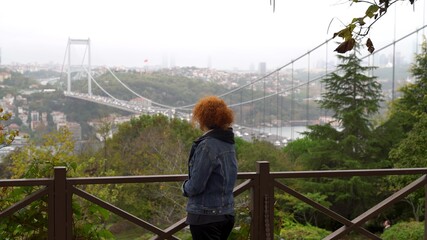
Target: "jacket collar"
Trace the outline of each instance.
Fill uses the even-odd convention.
[[[212,129],[203,134],[203,135],[193,142],[197,144],[199,143],[203,140],[209,137],[215,138],[219,140],[228,143],[233,144],[235,143],[234,138],[234,134],[232,128],[228,128],[227,130],[221,129],[219,129],[215,128],[217,129]]]

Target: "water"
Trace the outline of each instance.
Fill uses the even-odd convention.
[[[247,141],[251,141],[255,138],[264,140],[272,143],[277,146],[286,146],[290,141],[298,139],[303,137],[302,133],[308,130],[306,126],[281,127],[280,128],[276,127],[266,127],[252,128],[239,126],[235,126],[235,135],[242,138]]]
[[[302,132],[308,131],[308,128],[305,126],[289,126],[285,127],[261,127],[259,130],[268,134],[275,135],[291,140],[294,140],[303,137]]]

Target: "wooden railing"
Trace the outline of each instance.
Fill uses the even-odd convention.
[[[351,231],[356,231],[369,239],[382,239],[364,228],[363,224],[368,220],[376,216],[395,203],[416,190],[424,186],[427,200],[427,168],[407,169],[376,169],[362,170],[308,171],[270,172],[268,162],[257,162],[257,172],[238,173],[238,179],[244,181],[234,188],[234,195],[237,196],[246,191],[250,191],[251,239],[264,240],[274,239],[273,232],[274,211],[273,206],[275,189],[281,190],[304,202],[342,224],[342,227],[323,239],[340,239]],[[46,195],[48,196],[48,240],[72,240],[72,196],[76,195],[98,205],[119,216],[157,235],[152,239],[179,239],[173,235],[185,227],[185,217],[166,229],[162,229],[143,220],[77,187],[83,185],[106,184],[141,183],[166,182],[181,182],[187,179],[186,175],[125,176],[111,177],[81,178],[66,178],[66,167],[55,167],[53,179],[12,179],[0,181],[0,187],[33,186],[45,186],[10,207],[0,212],[0,219],[10,216],[22,208]],[[393,194],[359,216],[351,220],[346,218],[335,212],[308,198],[278,181],[280,179],[313,178],[337,178],[357,176],[387,176],[390,175],[423,175],[416,180]],[[427,221],[425,221],[424,239],[427,239]]]

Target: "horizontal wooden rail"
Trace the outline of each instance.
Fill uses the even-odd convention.
[[[246,192],[250,192],[251,239],[260,239],[264,240],[273,239],[274,201],[275,188],[296,198],[344,225],[324,239],[339,239],[351,231],[356,231],[370,239],[381,239],[364,228],[363,224],[409,194],[418,189],[425,187],[427,196],[427,168],[391,169],[336,170],[320,171],[303,171],[269,172],[269,162],[257,162],[257,172],[238,173],[238,179],[242,180],[234,189],[234,197]],[[65,167],[56,167],[54,178],[28,179],[9,179],[0,181],[0,187],[32,187],[37,186],[42,188],[37,190],[18,202],[0,212],[0,218],[5,218],[43,197],[48,195],[48,239],[72,240],[72,207],[71,202],[74,195],[96,204],[117,215],[156,235],[151,239],[178,239],[173,235],[186,227],[185,217],[165,229],[162,229],[143,220],[93,195],[78,188],[79,185],[109,184],[119,184],[181,182],[188,178],[185,174],[170,175],[124,176],[67,178]],[[421,175],[418,179],[400,190],[354,219],[350,220],[312,200],[287,186],[284,182],[278,180],[309,178],[348,178],[356,176],[374,177],[390,175]],[[425,229],[427,237],[427,224]]]
[[[0,180],[0,187],[7,187],[26,186],[51,186],[53,183],[53,179],[45,178],[42,178],[38,179],[4,179]]]
[[[337,177],[342,177],[365,176],[378,176],[401,175],[408,175],[427,174],[427,168],[409,168],[405,169],[371,169],[349,170],[336,170],[314,171],[298,171],[276,172],[271,172],[272,178],[314,178]]]

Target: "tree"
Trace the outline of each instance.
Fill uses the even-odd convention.
[[[365,74],[374,67],[362,66],[361,60],[357,56],[358,51],[355,51],[346,55],[337,55],[341,62],[338,66],[336,71],[326,76],[322,81],[326,90],[322,95],[322,99],[318,101],[321,107],[333,111],[333,116],[339,124],[339,128],[334,127],[330,124],[309,126],[309,132],[305,133],[305,139],[295,141],[285,148],[286,153],[291,154],[293,159],[298,159],[306,170],[353,169],[368,168],[376,162],[370,157],[372,149],[369,145],[369,140],[372,135],[373,127],[370,121],[371,117],[378,112],[381,95],[381,85],[375,81],[375,77]],[[331,209],[335,210],[344,216],[352,218],[366,210],[378,197],[378,192],[373,191],[377,183],[371,179],[353,177],[349,179],[314,179],[298,186],[299,190],[308,193],[321,193],[329,197],[327,201],[333,203]],[[334,223],[330,222],[326,219],[322,219],[323,227],[332,228]],[[303,150],[300,146],[309,146],[308,149]],[[291,149],[297,145],[298,149]]]
[[[394,164],[394,168],[424,168],[427,158],[427,150],[424,145],[427,141],[427,114],[423,114],[419,121],[415,124],[413,129],[408,133],[408,137],[401,141],[399,145],[390,151],[390,158]],[[418,221],[422,218],[424,205],[424,191],[418,191],[410,195],[405,198],[405,202],[409,204],[412,210],[413,218]],[[391,179],[391,181],[397,190],[405,186],[416,178],[413,176],[401,176]]]
[[[415,80],[414,84],[409,84],[405,86],[400,89],[403,95],[393,103],[393,113],[404,112],[408,112],[415,116],[415,117],[419,117],[427,113],[427,48],[427,42],[425,38],[421,46],[421,52],[415,56],[415,62],[411,67],[410,71]]]
[[[338,122],[342,129],[338,135],[334,134],[332,128],[324,133],[330,137],[332,134],[341,139],[334,139],[341,141],[343,147],[344,153],[353,158],[359,158],[363,157],[366,147],[366,141],[369,137],[373,128],[370,122],[370,117],[378,112],[379,108],[379,104],[382,98],[381,89],[381,85],[375,81],[376,77],[364,74],[375,67],[361,66],[361,60],[357,56],[357,50],[347,56],[341,55],[336,56],[342,61],[337,67],[337,71],[330,74],[321,81],[325,87],[325,93],[322,94],[322,98],[319,102],[321,107],[330,110],[334,112],[333,116]],[[315,128],[311,136],[321,134],[320,127]]]
[[[42,144],[37,146],[32,142],[14,152],[6,159],[7,163],[7,167],[11,177],[15,179],[22,178],[47,178],[53,176],[53,171],[55,166],[66,166],[68,176],[77,176],[80,169],[83,172],[88,163],[82,159],[80,163],[76,155],[73,154],[74,150],[74,142],[72,139],[72,134],[65,128],[61,128],[58,132],[54,132],[43,136],[43,140]],[[19,211],[8,218],[4,218],[0,220],[0,239],[47,239],[48,214],[47,195],[38,201],[33,202],[27,207]],[[109,216],[107,212],[99,206],[83,201],[78,202],[73,199],[74,225],[74,237],[77,239],[110,239],[111,235],[99,222],[105,221]],[[0,193],[0,211],[21,200],[39,188],[40,187],[4,187]]]
[[[294,170],[294,166],[286,158],[284,153],[271,143],[266,141],[262,141],[255,139],[251,142],[247,142],[240,138],[236,138],[236,148],[239,170],[240,171],[255,171],[256,163],[258,161],[269,161],[271,170],[275,171]]]
[[[107,171],[114,169],[116,174],[121,175],[182,174],[187,172],[187,166],[188,154],[193,140],[200,136],[201,132],[191,126],[188,122],[177,119],[169,119],[165,116],[161,115],[142,115],[118,126],[118,130],[111,139],[107,139],[108,148],[106,161],[108,161],[108,165]],[[180,189],[181,183],[154,183],[152,184],[126,184],[120,191],[124,194],[120,194],[114,203],[119,207],[145,219],[156,225],[166,225],[181,219],[185,214],[185,198],[182,198],[182,194]]]
[[[403,95],[393,103],[391,114],[390,121],[401,116],[408,116],[405,118],[411,121],[402,121],[399,126],[405,126],[407,130],[405,137],[394,146],[389,153],[390,160],[393,162],[394,167],[399,168],[404,168],[425,167],[427,152],[425,146],[427,139],[427,50],[427,41],[424,39],[421,52],[415,56],[415,62],[411,67],[411,72],[416,80],[413,84],[408,84],[401,89]],[[424,206],[424,195],[421,191],[409,196],[405,199],[410,205],[413,210],[413,216],[417,221],[420,217],[420,213]],[[405,176],[395,178],[392,182],[396,188],[400,188],[406,185],[415,178]]]
[[[111,119],[105,118],[104,118],[101,122],[96,131],[99,135],[101,139],[100,141],[103,143],[103,148],[104,168],[104,173],[107,169],[107,161],[105,160],[107,157],[108,149],[107,140],[112,134],[113,127],[114,123],[114,121],[108,121]]]
[[[0,107],[0,148],[4,146],[9,145],[12,143],[15,138],[15,137],[19,135],[19,131],[13,130],[9,130],[4,126],[3,122],[8,121],[12,116],[12,114],[10,113],[4,113],[4,112],[3,108]]]

